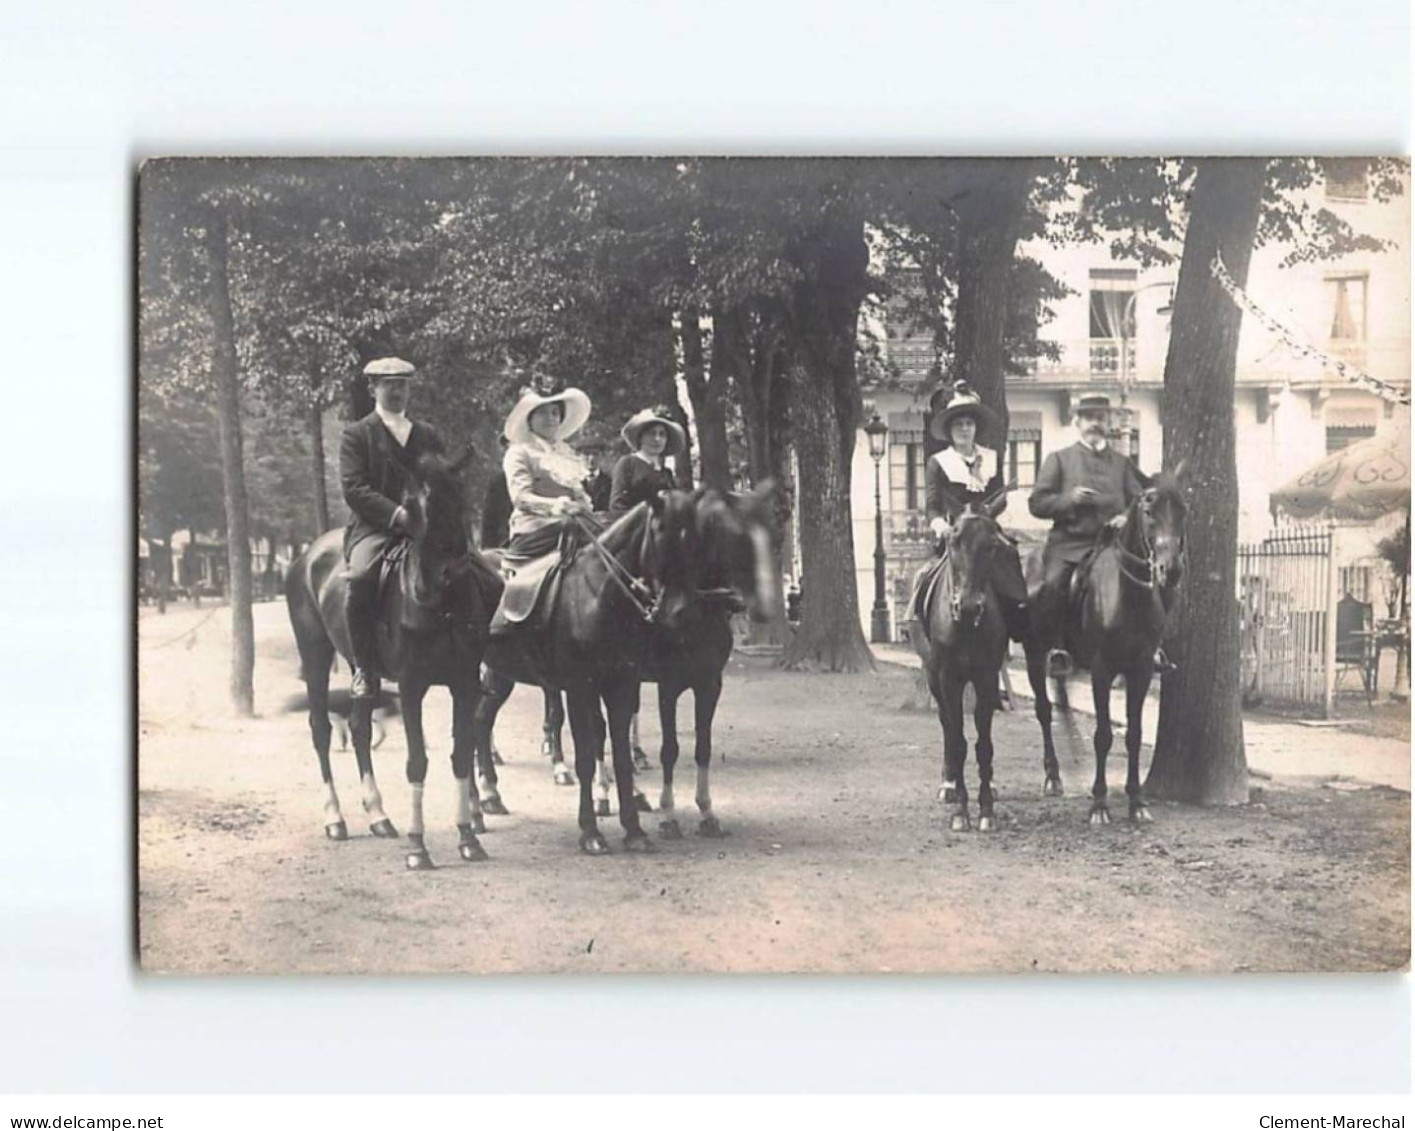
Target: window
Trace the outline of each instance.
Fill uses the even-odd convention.
[[[1122,370],[1120,351],[1123,342],[1126,351],[1125,368],[1128,373],[1134,369],[1135,311],[1136,271],[1132,269],[1107,268],[1090,271],[1089,321],[1091,373],[1103,375],[1119,374]]]
[[[1364,159],[1328,159],[1322,163],[1325,185],[1325,195],[1327,199],[1336,202],[1365,202],[1368,197],[1368,162]]]
[[[1019,488],[1030,488],[1035,485],[1037,471],[1041,456],[1041,414],[1037,412],[1017,412],[1010,415],[1006,459],[1006,465],[1003,471],[1003,478],[1010,485],[1014,484]]]
[[[1355,565],[1339,568],[1339,586],[1341,593],[1350,595],[1362,602],[1371,603],[1370,595],[1372,575],[1371,567],[1362,565]]]
[[[888,509],[895,513],[913,510],[923,510],[925,506],[925,461],[923,419],[920,413],[890,413],[888,420],[890,431],[888,449],[889,498]]]
[[[1366,338],[1366,318],[1368,275],[1364,272],[1327,275],[1326,284],[1331,312],[1330,337],[1333,342],[1347,344],[1364,342]]]

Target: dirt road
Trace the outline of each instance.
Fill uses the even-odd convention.
[[[935,800],[942,750],[935,719],[901,711],[912,675],[901,667],[853,677],[782,674],[758,659],[733,659],[719,717],[713,799],[730,838],[661,842],[657,855],[588,859],[576,853],[575,790],[554,787],[538,749],[540,696],[518,690],[497,729],[509,817],[491,818],[486,864],[467,865],[456,859],[447,694],[435,690],[429,700],[428,846],[440,867],[429,874],[405,871],[403,844],[366,835],[352,753],[337,755],[335,774],[352,838],[344,844],[323,839],[318,771],[303,717],[281,711],[300,684],[282,605],[257,607],[257,720],[232,721],[226,703],[227,611],[143,613],[140,635],[139,884],[142,964],[150,972],[1110,971],[1385,970],[1408,963],[1410,928],[1409,795],[1390,788],[1338,790],[1275,778],[1238,810],[1201,810],[1154,803],[1152,826],[1086,826],[1091,756],[1061,746],[1065,798],[1042,799],[1038,729],[1029,714],[1000,715],[996,729],[1000,829],[993,835],[949,833],[945,811]],[[402,830],[409,812],[401,728],[395,723],[374,758],[388,813]],[[680,815],[692,817],[691,740],[680,772]],[[645,712],[643,743],[656,758],[657,726]],[[1123,757],[1111,761],[1112,790],[1124,784]],[[656,802],[656,770],[643,784]],[[603,825],[617,847],[617,819]]]

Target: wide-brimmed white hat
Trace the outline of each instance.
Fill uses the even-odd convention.
[[[591,401],[583,391],[572,387],[553,395],[542,395],[532,390],[525,391],[508,416],[503,432],[510,443],[527,443],[532,437],[528,419],[536,409],[549,404],[560,404],[564,406],[563,417],[555,436],[555,440],[564,440],[581,430],[591,414]]]
[[[630,449],[637,451],[643,431],[651,425],[663,425],[669,434],[669,442],[665,451],[665,455],[677,455],[686,451],[686,439],[683,428],[677,423],[654,409],[648,408],[633,415],[621,430],[621,435]]]

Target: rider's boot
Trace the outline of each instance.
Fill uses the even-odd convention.
[[[373,698],[378,690],[375,632],[376,628],[377,578],[354,577],[349,579],[346,590],[345,603],[346,622],[348,627],[354,672],[351,687],[351,697],[355,699]]]

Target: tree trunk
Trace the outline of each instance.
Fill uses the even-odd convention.
[[[1183,461],[1190,505],[1186,523],[1187,565],[1165,648],[1179,670],[1164,675],[1155,753],[1146,786],[1154,797],[1206,804],[1244,803],[1248,798],[1247,768],[1243,742],[1240,619],[1236,590],[1238,503],[1234,411],[1236,358],[1242,314],[1213,278],[1210,267],[1217,251],[1239,286],[1246,282],[1266,176],[1265,160],[1215,160],[1200,162],[1193,189],[1164,377],[1164,461],[1170,469]]]
[[[333,527],[328,498],[326,458],[323,434],[324,410],[317,398],[310,408],[310,432],[312,457],[311,468],[314,490],[316,533],[323,533]]]
[[[725,493],[731,486],[726,428],[726,406],[722,391],[727,376],[721,367],[724,363],[716,331],[714,331],[711,357],[705,361],[698,309],[690,307],[682,315],[680,332],[683,346],[685,380],[693,410],[698,443],[701,483]]]
[[[228,552],[228,570],[232,623],[230,690],[233,706],[238,715],[254,715],[253,684],[254,654],[252,607],[252,578],[248,502],[243,463],[239,375],[228,276],[227,218],[218,206],[213,212],[206,238],[210,274],[210,302],[215,344],[213,361],[218,395],[218,416],[223,475],[223,494]]]
[[[1000,436],[981,432],[977,440],[1005,455],[1008,415],[1005,391],[1005,337],[1009,287],[1018,239],[1035,178],[1033,163],[1027,160],[1013,159],[982,163],[975,176],[968,176],[954,204],[958,220],[957,295],[955,309],[955,380],[968,384],[999,417]]]
[[[798,501],[803,562],[801,623],[783,658],[784,667],[818,667],[833,671],[873,670],[875,664],[862,632],[857,588],[850,495],[852,462],[862,407],[854,363],[859,309],[868,288],[868,253],[862,220],[849,214],[828,216],[800,253],[803,278],[792,295],[792,333],[801,363],[791,374],[790,415],[801,486]]]

